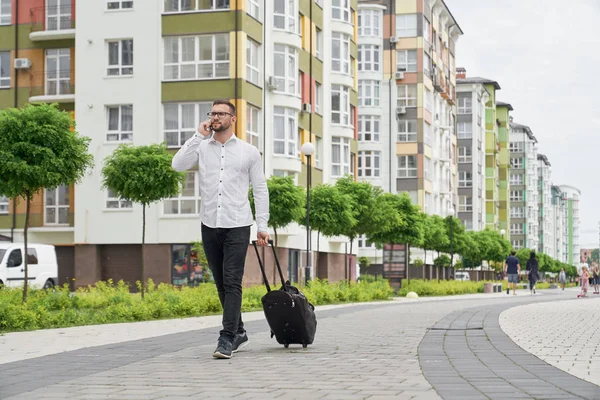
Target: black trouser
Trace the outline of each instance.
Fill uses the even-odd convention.
[[[251,227],[221,228],[209,228],[203,224],[201,229],[203,246],[214,280],[223,309],[223,317],[222,322],[223,328],[220,332],[221,337],[226,337],[232,340],[236,334],[245,332],[241,316],[242,292],[242,284],[246,255],[250,239]]]

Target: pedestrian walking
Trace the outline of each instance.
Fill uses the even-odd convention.
[[[257,148],[236,137],[233,128],[237,119],[235,106],[227,100],[218,100],[214,102],[208,119],[199,124],[198,132],[188,139],[172,159],[172,167],[178,171],[187,171],[197,166],[199,170],[199,189],[202,200],[200,208],[201,231],[203,246],[214,280],[223,310],[222,325],[216,349],[212,355],[216,358],[230,359],[233,353],[249,343],[241,316],[242,292],[242,281],[252,225],[254,221],[248,197],[249,185],[252,184],[256,213],[257,235],[257,244],[264,246],[268,245],[269,237],[267,229],[269,218],[269,196],[261,160],[261,156]]]
[[[594,266],[596,267],[593,267],[593,278],[594,290],[594,294],[600,294],[599,288],[600,282],[600,280],[598,266]]]
[[[588,269],[585,265],[583,268],[582,266],[581,286],[581,293],[577,296],[580,297],[587,297],[587,291],[589,287],[589,274]]]
[[[566,283],[566,274],[563,267],[561,270],[559,274],[559,283],[561,284],[562,288],[563,292],[564,291]]]
[[[519,260],[516,256],[516,252],[511,250],[510,256],[508,256],[505,262],[504,269],[504,273],[508,279],[507,296],[509,293],[510,289],[510,285],[512,282],[513,290],[513,295],[516,295],[516,286],[519,281],[520,265]]]
[[[537,280],[539,280],[539,273],[538,262],[535,251],[531,251],[530,256],[527,262],[526,269],[528,272],[528,276],[531,295],[535,294],[535,288]]]

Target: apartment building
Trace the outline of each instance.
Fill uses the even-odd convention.
[[[552,224],[552,232],[554,239],[554,245],[552,251],[549,255],[559,261],[566,263],[568,258],[567,247],[567,241],[568,237],[567,232],[567,203],[566,196],[562,191],[559,186],[552,185],[551,190],[552,206],[550,210],[551,214],[550,213]]]
[[[538,170],[538,189],[539,193],[538,202],[539,220],[538,224],[539,228],[539,241],[537,251],[548,255],[555,254],[555,245],[554,230],[552,225],[556,223],[551,213],[552,199],[551,165],[547,157],[542,154],[537,154]]]
[[[538,204],[538,182],[537,140],[528,126],[511,122],[510,153],[510,199],[511,205],[510,232],[510,239],[515,249],[524,248],[537,249],[539,238],[538,225],[539,221]]]
[[[506,237],[506,232],[509,232],[510,212],[510,184],[509,180],[510,168],[510,151],[509,146],[511,135],[511,128],[510,123],[512,119],[509,112],[514,110],[511,104],[498,101],[496,103],[496,113],[497,119],[496,121],[498,133],[498,157],[497,161],[498,169],[498,227],[502,233],[503,230]]]
[[[41,0],[0,0],[0,109],[18,107],[30,102],[58,103],[61,109],[74,113],[75,93],[75,0],[61,0],[52,2]],[[34,196],[31,206],[30,225],[30,241],[59,244],[74,243],[74,188],[65,186],[56,188],[44,190]],[[0,196],[0,237],[5,240],[22,241],[26,207],[24,200],[18,201]]]
[[[559,188],[562,193],[562,198],[565,204],[564,221],[564,233],[565,237],[564,244],[564,250],[565,262],[579,268],[581,264],[580,261],[580,225],[579,204],[581,193],[579,189],[569,185],[560,185]]]
[[[489,100],[490,94],[482,83],[466,83],[459,79],[457,83],[457,115],[458,149],[458,215],[467,230],[479,231],[485,229],[486,205],[486,188],[485,184],[486,170],[485,165],[486,161],[485,144],[486,132],[484,116],[486,104]],[[463,68],[457,68],[457,74],[464,77],[467,71]]]

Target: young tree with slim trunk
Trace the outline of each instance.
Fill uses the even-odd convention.
[[[167,198],[176,197],[180,192],[185,177],[185,173],[176,172],[172,167],[172,156],[164,145],[154,144],[146,146],[121,145],[109,156],[105,160],[102,172],[104,188],[110,189],[116,196],[122,199],[141,204],[142,208],[142,253],[141,274],[142,278],[141,295],[143,299],[146,287],[145,270],[145,246],[146,208],[151,204]]]
[[[80,136],[74,129],[74,122],[69,113],[59,109],[57,105],[40,104],[42,105],[28,105],[21,109],[8,109],[0,112],[0,194],[13,199],[21,197],[26,201],[26,211],[24,229],[24,280],[23,302],[27,301],[28,278],[28,258],[27,253],[30,206],[33,196],[44,189],[52,189],[62,185],[76,184],[93,164],[93,156],[88,153],[89,138]]]
[[[425,254],[425,264],[427,264],[427,251],[435,251],[448,245],[449,240],[444,227],[444,222],[443,218],[437,215],[427,215],[424,220],[424,228],[423,247]]]

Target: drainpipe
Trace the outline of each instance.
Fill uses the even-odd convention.
[[[235,50],[235,73],[234,90],[235,102],[237,103],[239,96],[238,82],[239,72],[239,55],[238,51],[239,33],[240,20],[239,19],[240,13],[239,4],[239,0],[236,0],[235,5]],[[235,128],[236,130],[236,136],[238,136],[239,126],[238,120],[236,120]]]
[[[263,126],[262,124],[263,134],[263,171],[267,170],[266,169],[266,142],[264,133],[266,129],[266,87],[265,80],[266,76],[263,76],[262,104],[262,112]],[[266,68],[267,53],[266,46],[266,24],[265,26],[267,16],[266,7],[266,3],[263,3],[263,35],[262,39],[263,53],[263,75]]]
[[[394,73],[395,69],[393,63],[393,55],[392,53],[395,49],[395,44],[390,43],[390,49],[391,51],[389,59],[390,67],[389,90],[389,98],[388,102],[389,112],[389,152],[390,150],[389,159],[389,192],[392,193],[392,185],[393,181],[392,176],[392,166],[393,164],[392,159],[395,151],[395,147],[393,141],[393,126],[392,128],[393,120],[393,112],[392,112],[394,108],[392,98],[392,91],[394,80]],[[390,1],[391,10],[390,11],[390,24],[389,22],[390,37],[394,36],[392,25],[392,18],[395,18],[395,1]]]
[[[18,58],[19,40],[18,30],[19,14],[19,1],[17,0],[15,3],[15,8],[14,41],[14,48],[15,54],[14,59]],[[16,196],[13,200],[12,214],[11,237],[11,242],[14,242],[14,231],[16,227],[16,220],[17,200]],[[19,71],[15,70],[14,77],[14,83],[13,104],[14,108],[18,108],[18,72]]]

